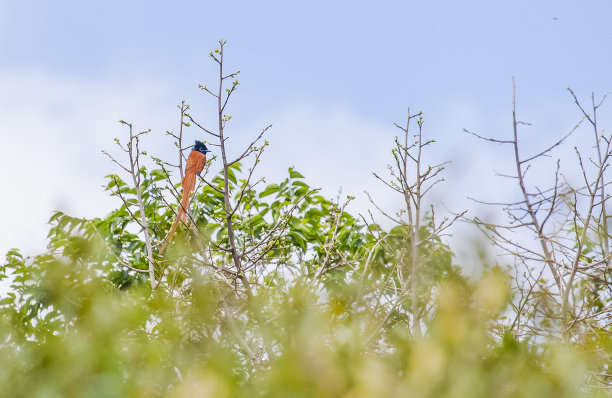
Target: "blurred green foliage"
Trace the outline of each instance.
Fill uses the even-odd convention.
[[[193,215],[201,236],[182,226],[166,257],[155,256],[160,287],[152,292],[146,275],[146,246],[128,205],[137,193],[117,176],[109,176],[108,189],[121,191],[128,202],[101,219],[79,219],[57,212],[50,218],[49,253],[25,259],[17,249],[7,253],[1,275],[11,278],[11,288],[0,300],[0,372],[1,396],[12,397],[417,397],[570,397],[606,395],[598,377],[609,371],[607,359],[612,346],[606,334],[584,344],[563,344],[545,340],[528,343],[517,339],[504,324],[512,298],[509,288],[509,276],[500,269],[487,269],[479,280],[467,280],[452,264],[452,252],[437,236],[427,240],[431,226],[424,220],[422,254],[426,264],[413,277],[417,278],[425,329],[424,337],[412,336],[410,296],[397,288],[398,268],[406,265],[409,232],[401,225],[387,231],[377,225],[366,225],[345,211],[343,206],[313,192],[299,173],[291,168],[285,181],[249,191],[240,209],[233,214],[240,250],[255,253],[244,272],[253,286],[253,297],[247,297],[224,269],[232,271],[225,245],[222,196],[214,188],[224,183],[218,175],[212,179],[212,186],[201,186],[193,202]],[[142,193],[154,241],[162,240],[174,219],[174,211],[163,203],[165,172],[142,169]],[[232,170],[232,195],[242,195],[244,184],[238,163]],[[274,234],[265,248],[256,245],[267,234]],[[207,261],[199,247],[205,244]],[[283,219],[283,229],[273,230]]]

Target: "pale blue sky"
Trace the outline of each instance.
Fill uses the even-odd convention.
[[[440,141],[430,158],[455,161],[448,169],[449,182],[438,193],[454,211],[467,206],[464,197],[503,191],[487,171],[504,167],[500,150],[469,139],[461,132],[463,127],[498,136],[509,132],[512,75],[517,79],[521,118],[534,123],[535,145],[563,134],[580,118],[565,90],[569,85],[586,100],[592,91],[599,93],[612,89],[612,1],[353,1],[265,2],[41,1],[0,1],[0,165],[4,171],[3,193],[0,206],[16,209],[0,237],[0,251],[17,245],[31,251],[40,249],[46,220],[55,208],[80,216],[102,215],[114,205],[100,190],[104,175],[114,170],[98,151],[112,147],[112,139],[124,133],[116,120],[131,120],[141,129],[151,128],[158,134],[148,141],[150,152],[164,153],[169,148],[161,132],[177,128],[176,105],[185,98],[205,122],[213,106],[197,88],[197,82],[213,82],[216,71],[206,56],[221,37],[227,40],[227,62],[242,71],[240,89],[231,107],[234,145],[239,145],[264,125],[273,123],[270,149],[264,159],[262,173],[273,179],[281,177],[288,166],[295,165],[313,186],[321,186],[330,197],[342,186],[344,193],[358,195],[355,211],[366,209],[363,188],[375,192],[388,207],[396,202],[372,179],[370,171],[384,171],[394,134],[393,121],[404,121],[406,106],[425,111],[427,134]]]
[[[555,93],[570,85],[589,90],[610,85],[610,44],[612,40],[612,1],[376,1],[247,2],[196,2],[108,1],[24,1],[2,3],[2,69],[41,69],[49,73],[88,79],[128,80],[143,75],[172,81],[179,94],[202,78],[207,67],[206,55],[221,36],[230,42],[230,55],[245,73],[243,80],[261,108],[278,106],[291,98],[341,102],[360,112],[385,119],[394,118],[407,102],[423,109],[446,97],[461,96],[497,98],[507,89],[509,77],[514,75],[529,92]]]

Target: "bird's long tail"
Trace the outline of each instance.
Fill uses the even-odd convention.
[[[179,213],[179,217],[177,217],[170,230],[165,238],[163,243],[159,251],[159,255],[161,256],[170,242],[172,237],[176,230],[180,222],[180,211]]]
[[[190,196],[191,193],[195,187],[196,179],[196,173],[188,170],[185,175],[182,182],[183,192],[181,203],[176,220],[168,233],[160,249],[159,253],[161,256],[170,242],[172,237],[181,221],[182,220],[186,225],[187,221],[187,216],[186,209],[188,209]]]
[[[196,173],[190,170],[188,170],[185,175],[182,182],[183,194],[181,202],[181,207],[179,210],[179,218],[182,216],[185,223],[187,222],[187,216],[186,211],[189,205],[190,196],[195,187],[196,181]]]

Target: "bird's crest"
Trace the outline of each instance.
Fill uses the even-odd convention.
[[[193,150],[198,151],[205,154],[208,152],[212,152],[211,151],[207,149],[206,145],[200,141],[196,140],[194,146],[193,145]]]

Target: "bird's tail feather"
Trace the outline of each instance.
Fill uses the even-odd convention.
[[[165,238],[163,243],[160,249],[159,254],[161,256],[170,242],[173,235],[178,227],[180,220],[181,214],[179,210],[179,215],[176,219],[173,225]]]
[[[190,195],[195,187],[196,179],[196,174],[188,171],[185,175],[182,182],[183,194],[180,206],[177,217],[172,227],[166,237],[159,252],[161,256],[170,242],[172,237],[181,221],[181,220],[185,223],[187,223],[187,216],[186,209],[188,208],[189,204]]]
[[[191,193],[194,190],[196,182],[196,174],[188,171],[185,175],[182,182],[183,194],[181,202],[181,208],[179,211],[179,217],[182,216],[184,222],[187,222],[187,217],[186,210],[189,205],[189,201]]]
[[[187,222],[187,215],[186,211],[189,204],[189,196],[191,196],[191,192],[195,186],[195,174],[187,173],[183,179],[183,197],[181,200],[181,207],[179,211],[179,216],[182,216],[184,222]]]

